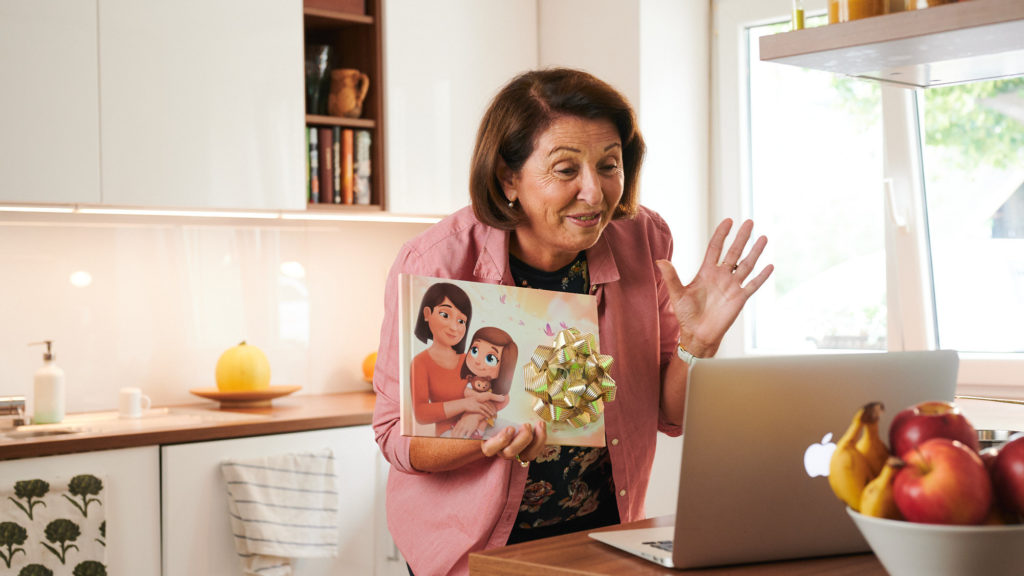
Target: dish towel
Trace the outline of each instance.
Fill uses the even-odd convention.
[[[0,575],[49,574],[56,576],[69,576],[81,574],[106,575],[105,477],[92,474],[69,475],[43,479],[31,475],[0,487]]]
[[[243,460],[224,460],[221,469],[227,488],[229,512],[236,549],[246,575],[273,576],[289,576],[293,573],[291,558],[336,557],[338,550],[339,527],[338,491],[334,457],[330,448],[311,453],[294,453]]]

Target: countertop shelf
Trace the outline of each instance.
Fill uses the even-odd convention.
[[[940,86],[1024,75],[1024,3],[1017,0],[970,0],[918,10],[900,12],[837,24],[765,36],[760,39],[761,60],[781,63],[917,88]]]
[[[170,407],[191,413],[208,412],[211,417],[206,420],[177,423],[156,427],[139,426],[135,428],[128,426],[101,432],[81,432],[11,441],[0,442],[0,460],[45,456],[145,446],[174,444],[362,425],[371,423],[376,395],[368,391],[323,395],[301,395],[275,399],[272,407],[220,410],[214,401]],[[217,418],[222,413],[230,413],[231,419]]]

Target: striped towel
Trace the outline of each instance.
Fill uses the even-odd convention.
[[[338,490],[334,456],[329,448],[313,453],[295,453],[244,460],[226,460],[220,465],[228,493],[229,512],[236,549],[246,573],[264,576],[288,576],[292,574],[290,558],[333,557],[337,556],[339,532]]]

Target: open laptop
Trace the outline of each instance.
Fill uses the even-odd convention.
[[[955,351],[913,352],[760,357],[702,360],[690,368],[683,436],[683,445],[675,526],[589,533],[590,537],[671,568],[689,568],[863,552],[870,549],[845,512],[845,505],[832,494],[827,478],[830,450],[824,446],[841,438],[858,408],[871,401],[881,401],[886,405],[879,428],[885,441],[892,417],[902,409],[926,400],[953,401],[959,360]]]

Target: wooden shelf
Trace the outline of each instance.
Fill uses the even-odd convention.
[[[1019,0],[970,0],[919,10],[901,12],[843,23],[765,36],[760,39],[761,60],[781,63],[917,88],[925,88],[1024,75],[1024,3]]]
[[[306,125],[338,126],[351,128],[372,129],[376,127],[376,123],[373,119],[359,118],[349,118],[333,116],[317,115],[306,115]]]
[[[379,212],[386,208],[386,141],[384,111],[383,14],[383,0],[366,0],[362,2],[351,0],[304,0],[303,16],[304,26],[304,39],[307,44],[326,44],[333,48],[331,69],[352,68],[367,74],[370,80],[369,89],[360,118],[348,118],[324,115],[306,115],[305,122],[308,127],[340,127],[369,131],[371,138],[370,167],[370,204],[344,205],[307,203],[308,210],[374,211]]]

